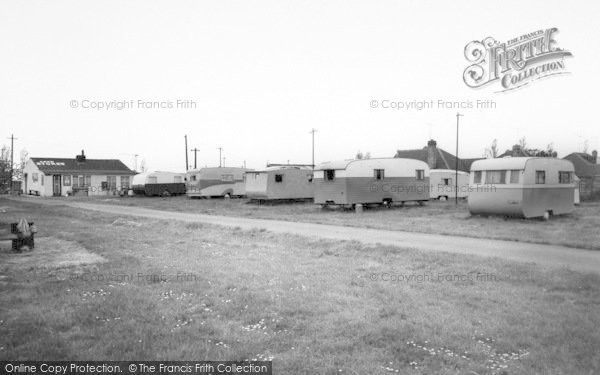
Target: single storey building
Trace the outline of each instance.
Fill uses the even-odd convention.
[[[131,188],[132,178],[136,173],[130,169],[122,162],[116,159],[87,159],[83,151],[73,159],[67,158],[47,158],[33,157],[28,160],[23,171],[23,193],[27,194],[43,196],[88,195],[113,195],[120,191],[126,191]]]

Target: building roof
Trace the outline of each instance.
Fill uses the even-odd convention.
[[[128,168],[124,163],[117,159],[86,159],[80,162],[73,158],[32,157],[30,160],[35,163],[39,170],[45,174],[58,173],[71,173],[94,174],[126,174],[133,175],[136,173]]]
[[[528,162],[532,160],[544,160],[561,161],[558,163],[569,164],[569,161],[567,160],[553,158],[541,157],[505,157],[503,158],[497,158],[485,159],[478,161],[473,164],[473,170],[523,170]]]
[[[256,170],[245,172],[248,173],[264,173],[273,171],[292,170],[305,170],[310,171],[313,169],[309,166],[303,165],[274,165],[272,166],[268,166],[264,169],[260,170]]]
[[[450,169],[454,170],[456,166],[456,157],[444,150],[436,147],[437,156],[436,159],[436,163],[433,169]],[[395,157],[402,158],[416,159],[428,163],[428,148],[426,147],[421,149],[405,150],[398,150],[395,155]],[[476,158],[462,159],[458,158],[458,169],[462,171],[469,172],[472,163],[482,158]]]
[[[577,152],[576,153],[572,153],[564,157],[563,159],[567,159],[573,163],[575,167],[575,174],[580,177],[587,176],[596,176],[600,175],[600,165],[592,162],[593,158],[590,154]]]

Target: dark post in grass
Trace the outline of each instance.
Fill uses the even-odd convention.
[[[455,205],[458,205],[458,163],[459,161],[458,156],[459,134],[459,117],[464,115],[457,113],[456,116],[457,120],[456,127],[456,141],[455,172]]]

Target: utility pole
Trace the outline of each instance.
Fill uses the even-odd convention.
[[[219,151],[219,167],[222,167],[222,163],[221,165],[222,159],[222,149],[223,151],[222,147],[217,147],[217,148]]]
[[[187,136],[188,135],[185,135],[185,153],[186,171],[188,171],[189,170],[188,155]]]
[[[317,130],[313,128],[312,129],[309,133],[313,134],[312,135],[312,169],[314,170],[315,165],[314,154],[314,139],[315,133]]]
[[[139,155],[137,154],[135,154],[134,157],[134,171],[137,172],[137,159]]]
[[[456,115],[457,120],[456,127],[456,149],[455,176],[455,205],[458,205],[458,166],[459,160],[458,156],[459,138],[459,120],[460,116],[464,116],[462,114],[458,113]]]
[[[11,139],[11,157],[10,176],[10,194],[14,193],[13,185],[14,167],[14,140],[17,140],[17,138],[14,138],[14,134],[11,134],[10,141]]]
[[[225,167],[225,165],[226,157],[223,157],[223,167]]]
[[[197,152],[201,150],[197,149],[198,148],[192,148],[194,149],[189,150],[194,152],[194,169],[197,169]]]

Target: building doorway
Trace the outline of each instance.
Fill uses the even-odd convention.
[[[53,175],[53,196],[61,196],[62,194],[62,188],[61,190],[62,185],[61,180],[61,175]]]

